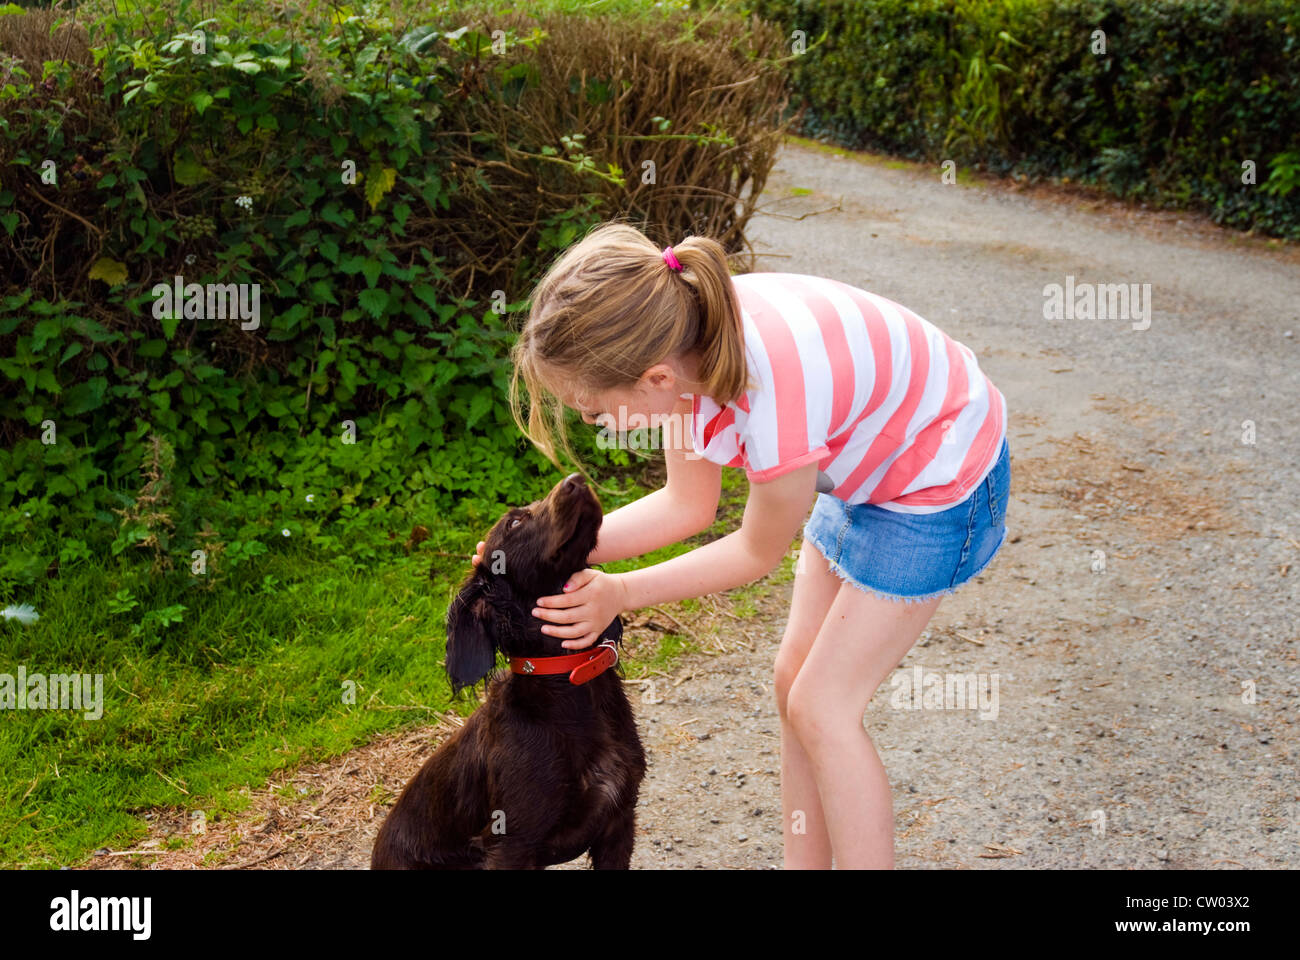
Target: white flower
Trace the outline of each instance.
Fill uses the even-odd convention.
[[[314,502],[314,494],[307,494],[305,499],[309,503]]]
[[[235,203],[243,208],[247,211],[251,210],[253,202],[252,197],[247,195],[236,198]]]
[[[192,265],[196,259],[194,254],[188,254],[185,258],[185,263],[188,265]]]
[[[285,528],[281,530],[284,537],[289,537],[290,533],[289,529]]]

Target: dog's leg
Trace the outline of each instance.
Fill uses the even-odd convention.
[[[500,838],[488,846],[483,867],[489,870],[506,869],[521,870],[544,869],[541,847],[532,841]]]
[[[508,794],[489,803],[493,816],[491,822],[478,833],[474,841],[474,848],[482,853],[482,869],[542,869],[549,863],[547,842],[553,834],[561,812],[555,805],[543,803],[519,787],[549,781],[545,776],[538,777],[537,770],[520,769],[510,771],[506,781],[513,786]]]
[[[607,825],[598,838],[592,842],[590,849],[592,868],[597,870],[610,869],[629,870],[634,843],[635,829],[635,799],[630,806],[613,811]]]

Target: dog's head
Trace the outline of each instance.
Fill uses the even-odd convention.
[[[559,594],[568,576],[586,566],[586,559],[595,546],[603,515],[599,501],[576,472],[557,484],[544,499],[508,511],[487,534],[482,559],[448,609],[446,666],[455,692],[478,681],[492,669],[497,649],[507,656],[554,656],[575,652],[561,647],[562,639],[541,633],[544,622],[530,615],[538,597]],[[603,636],[621,640],[621,622],[616,618]]]

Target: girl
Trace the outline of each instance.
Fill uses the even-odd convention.
[[[636,556],[706,530],[716,518],[722,466],[744,467],[751,486],[740,529],[664,563],[617,575],[587,568],[574,574],[560,595],[539,598],[532,615],[549,622],[543,630],[574,650],[588,647],[618,613],[734,588],[764,576],[782,560],[806,516],[789,617],[775,662],[774,684],[781,725],[781,775],[786,868],[892,868],[894,811],[886,771],[863,724],[864,710],[877,688],[910,649],[945,595],[983,570],[1003,543],[1009,483],[1004,401],[967,348],[897,303],[831,279],[784,273],[730,275],[722,246],[699,236],[661,251],[629,224],[611,223],[597,228],[555,262],[534,293],[530,314],[514,349],[510,403],[519,428],[558,466],[557,445],[576,461],[564,432],[564,406],[576,408],[587,423],[625,424],[639,416],[664,426],[666,486],[605,516],[589,565]],[[518,397],[521,377],[531,398],[526,424]]]

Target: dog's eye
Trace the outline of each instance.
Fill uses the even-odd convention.
[[[524,517],[520,516],[515,518],[511,520],[508,526],[508,529],[512,530],[519,525],[523,521]]]

